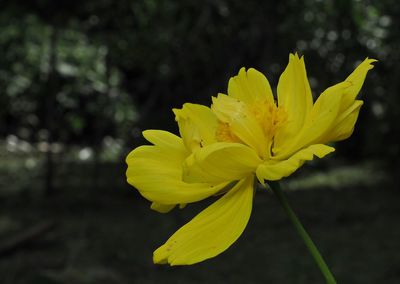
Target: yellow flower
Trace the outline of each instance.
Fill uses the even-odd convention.
[[[192,264],[214,257],[224,251],[237,240],[247,225],[252,209],[255,176],[261,183],[278,180],[293,173],[307,160],[312,160],[314,156],[321,158],[335,150],[326,143],[347,139],[352,133],[363,101],[355,99],[362,86],[368,71],[373,68],[373,59],[365,59],[346,80],[325,90],[314,103],[305,68],[304,59],[296,54],[290,54],[289,62],[278,83],[276,102],[273,96],[270,85],[266,77],[254,69],[241,69],[238,75],[230,79],[228,86],[228,95],[220,94],[213,98],[211,108],[195,104],[184,104],[183,109],[173,109],[179,127],[180,137],[165,131],[157,130],[145,130],[142,135],[153,145],[141,146],[133,150],[126,159],[128,165],[127,176],[128,183],[136,187],[144,197],[152,202],[151,208],[160,212],[168,212],[177,205],[181,207],[214,195],[223,195],[176,232],[160,247],[154,252],[153,259],[155,263],[168,263],[172,265],[181,265]]]

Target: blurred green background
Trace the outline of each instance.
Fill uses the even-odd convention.
[[[400,134],[400,3],[394,0],[374,1],[338,0],[226,1],[89,0],[85,1],[15,0],[0,3],[0,283],[197,283],[323,283],[323,279],[274,197],[266,192],[257,192],[252,217],[242,237],[221,256],[191,267],[169,267],[152,265],[152,251],[161,244],[177,229],[213,200],[207,200],[164,215],[150,210],[148,203],[126,184],[124,158],[131,149],[143,143],[141,131],[150,127],[178,132],[171,109],[189,102],[210,104],[210,96],[226,91],[228,79],[243,66],[254,67],[266,74],[274,88],[291,52],[296,51],[305,56],[308,74],[315,98],[327,87],[345,79],[357,64],[366,57],[379,59],[366,81],[360,97],[365,100],[353,137],[336,145],[337,151],[330,157],[308,164],[284,183],[294,208],[317,244],[340,283],[400,283],[399,173]]]

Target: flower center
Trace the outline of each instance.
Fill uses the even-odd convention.
[[[254,115],[257,120],[262,127],[264,134],[268,140],[272,140],[275,135],[277,131],[282,125],[286,123],[287,119],[287,114],[285,110],[281,107],[279,107],[273,102],[264,101],[264,102],[256,104],[250,106],[250,110]]]
[[[261,101],[251,104],[246,104],[242,101],[229,99],[225,97],[224,103],[217,104],[221,101],[214,100],[214,104],[213,109],[219,120],[215,135],[217,141],[222,142],[231,142],[247,144],[258,152],[261,158],[266,159],[271,158],[271,149],[274,137],[279,128],[287,122],[287,114],[283,108],[276,106],[275,102],[266,101]],[[257,135],[256,143],[253,143],[255,139],[249,138],[244,135]],[[242,127],[231,127],[236,123]],[[247,134],[238,131],[242,131],[247,128]]]
[[[228,123],[223,122],[219,121],[218,124],[216,132],[216,140],[220,142],[233,142],[240,143],[242,142],[232,131]]]

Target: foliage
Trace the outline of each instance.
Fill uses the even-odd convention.
[[[223,0],[202,2],[142,0],[138,1],[58,1],[39,0],[26,2],[18,1],[2,4],[0,15],[0,45],[3,55],[0,59],[0,102],[3,107],[0,111],[0,135],[13,134],[33,142],[44,140],[51,134],[52,140],[64,143],[96,145],[106,136],[127,139],[137,138],[142,128],[173,128],[165,117],[172,117],[171,107],[180,107],[184,101],[207,103],[210,96],[225,91],[226,81],[242,66],[255,67],[266,73],[274,86],[291,50],[305,55],[313,89],[319,91],[325,86],[343,80],[357,61],[369,56],[380,61],[363,91],[367,102],[362,112],[360,126],[350,143],[340,146],[345,156],[356,158],[364,156],[392,157],[400,152],[399,145],[391,133],[400,130],[396,122],[399,118],[397,91],[400,87],[397,79],[400,69],[395,63],[399,56],[400,7],[392,0],[386,0],[378,3],[354,1],[330,1],[309,0],[300,2],[287,0],[278,3],[271,1],[254,1],[248,2]]]

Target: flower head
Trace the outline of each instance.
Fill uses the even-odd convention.
[[[239,74],[229,80],[227,95],[222,93],[212,98],[211,108],[200,105],[187,103],[180,109],[173,109],[179,128],[180,136],[161,130],[145,130],[142,135],[153,145],[141,146],[133,150],[126,159],[128,165],[127,179],[144,197],[152,202],[151,208],[164,213],[169,211],[177,205],[181,207],[217,194],[222,196],[176,232],[160,247],[154,253],[153,259],[155,263],[168,263],[172,265],[193,264],[215,256],[224,251],[237,240],[245,228],[251,214],[255,179],[262,183],[278,180],[293,173],[307,160],[312,160],[315,156],[321,158],[335,150],[326,143],[347,139],[352,133],[363,101],[356,99],[368,71],[373,68],[373,59],[366,59],[342,82],[326,89],[314,103],[305,68],[304,59],[296,54],[290,54],[288,65],[278,81],[276,100],[267,78],[255,69],[240,69]]]

